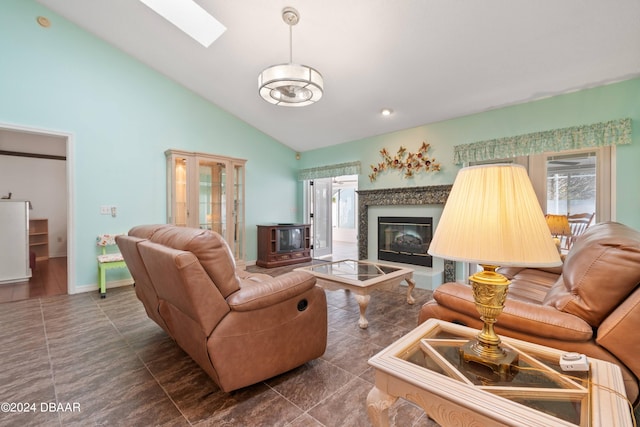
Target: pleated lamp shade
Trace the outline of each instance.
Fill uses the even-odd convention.
[[[456,261],[499,266],[545,267],[561,265],[559,253],[550,235],[548,226],[525,168],[519,165],[505,164],[466,167],[460,170],[453,185],[432,239],[428,253],[433,256]]]

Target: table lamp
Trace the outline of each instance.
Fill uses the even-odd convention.
[[[436,228],[428,251],[430,255],[451,260],[479,264],[484,269],[469,277],[476,307],[484,324],[480,333],[460,349],[461,358],[466,362],[476,362],[487,366],[501,375],[508,375],[512,364],[516,364],[518,359],[517,353],[501,347],[501,342],[494,330],[494,323],[503,309],[510,281],[495,270],[500,266],[545,267],[561,265],[560,255],[549,234],[549,229],[525,168],[519,165],[505,164],[494,164],[463,168],[459,172],[453,185]]]
[[[567,236],[571,235],[571,231],[567,215],[556,215],[548,214],[545,216],[548,227],[550,231],[553,236],[553,240],[556,246],[558,251],[560,252],[560,244],[561,242],[559,236]]]

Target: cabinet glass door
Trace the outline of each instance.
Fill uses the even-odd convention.
[[[176,225],[210,230],[219,233],[229,245],[238,262],[244,260],[245,253],[244,186],[245,160],[194,152],[185,152],[178,150],[167,150],[165,154],[167,161],[167,213],[168,222]]]
[[[232,237],[234,244],[234,256],[238,259],[244,258],[245,248],[244,249],[245,239],[244,232],[245,228],[244,221],[244,166],[236,164],[233,167],[234,172],[233,181],[233,203],[231,217],[233,222],[232,231],[233,235]]]
[[[225,212],[226,208],[225,204],[226,196],[225,192],[226,184],[226,168],[224,163],[210,161],[199,159],[198,164],[198,220],[200,228],[216,231],[224,236],[226,227]]]
[[[172,191],[172,201],[168,205],[170,221],[179,226],[187,226],[189,214],[188,205],[188,193],[187,189],[188,173],[188,162],[187,158],[180,156],[172,156],[168,159],[171,165],[169,169],[173,176],[170,178],[172,182],[168,183]]]

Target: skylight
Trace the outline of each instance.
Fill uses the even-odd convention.
[[[224,26],[206,11],[192,0],[139,0],[144,4],[163,17],[205,47],[208,47],[227,30]]]

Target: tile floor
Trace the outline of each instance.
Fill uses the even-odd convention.
[[[380,291],[373,296],[367,312],[370,325],[365,331],[357,327],[358,307],[354,297],[343,291],[327,292],[329,320],[328,348],[323,356],[283,375],[229,394],[221,392],[203,371],[154,323],[148,319],[131,286],[109,290],[107,299],[100,299],[98,293],[54,296],[0,304],[0,362],[0,402],[36,403],[36,411],[29,413],[0,413],[0,426],[86,426],[95,425],[152,426],[369,426],[365,406],[366,396],[373,384],[373,374],[367,363],[367,359],[410,330],[415,326],[419,307],[430,297],[430,291],[415,289],[416,305],[406,305],[406,290],[404,286],[396,291]],[[416,406],[399,400],[391,410],[394,426],[434,426]],[[69,412],[42,411],[41,405],[50,402],[68,405]],[[73,404],[79,405],[80,411],[73,411]]]
[[[51,296],[41,295],[20,301],[0,303],[0,402],[34,403],[35,413],[0,413],[0,426],[214,426],[370,426],[365,407],[366,396],[373,384],[373,374],[367,363],[368,358],[413,328],[421,305],[430,298],[430,292],[418,288],[414,292],[417,302],[413,307],[405,304],[406,287],[390,292],[380,291],[373,296],[367,312],[370,325],[366,331],[357,327],[358,309],[354,297],[343,291],[327,292],[329,327],[327,350],[323,356],[283,375],[229,394],[221,392],[203,371],[147,316],[132,287],[109,289],[107,299],[100,299],[98,293]],[[399,400],[391,409],[392,426],[437,426],[414,405]],[[43,411],[50,403],[68,405],[67,412]],[[273,269],[273,274],[281,274],[286,268]],[[640,417],[640,408],[636,408],[636,417]]]
[[[334,260],[352,259],[357,260],[358,258],[358,248],[357,243],[353,242],[335,241],[335,239],[332,243],[332,255],[327,259]]]

